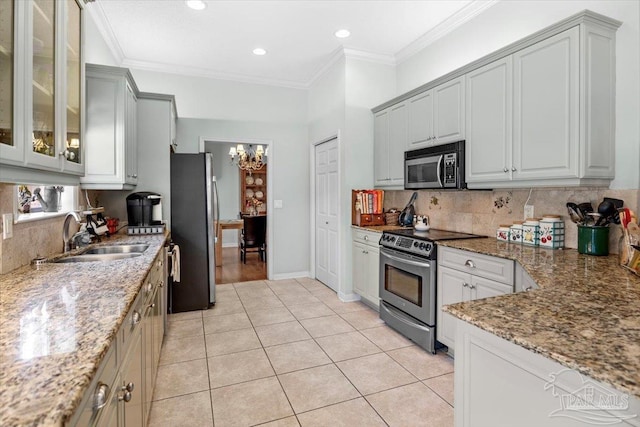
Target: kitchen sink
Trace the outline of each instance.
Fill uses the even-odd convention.
[[[134,244],[132,245],[118,245],[102,246],[89,249],[83,252],[82,255],[97,254],[139,254],[144,252],[150,246],[146,244]]]
[[[143,254],[140,252],[131,252],[125,253],[121,252],[119,253],[86,253],[74,256],[64,257],[53,262],[58,263],[71,263],[82,262],[105,261],[109,261],[137,257]]]

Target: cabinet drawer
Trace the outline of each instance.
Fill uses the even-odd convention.
[[[514,261],[486,255],[441,246],[438,249],[438,257],[439,265],[448,267],[474,275],[497,281],[512,286],[514,278]]]
[[[355,242],[361,243],[373,246],[379,246],[379,242],[382,235],[382,233],[360,229],[353,228],[352,238],[354,243]]]

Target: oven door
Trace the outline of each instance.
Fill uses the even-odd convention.
[[[379,282],[381,299],[404,312],[430,326],[435,325],[435,261],[429,260],[386,248],[380,248],[380,271]]]
[[[443,188],[443,167],[444,155],[431,156],[405,160],[405,183],[404,187],[407,189],[422,189]]]

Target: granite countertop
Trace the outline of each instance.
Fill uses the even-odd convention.
[[[142,255],[134,258],[100,262],[58,263],[47,263],[38,270],[26,266],[0,276],[0,426],[61,426],[68,422],[79,404],[109,347],[114,339],[147,274],[150,270],[154,259],[165,243],[168,234],[161,235],[113,236],[94,246],[110,244],[149,243],[149,247]]]
[[[583,255],[572,249],[553,250],[506,243],[489,238],[438,242],[439,245],[515,260],[521,265],[541,288],[536,290],[445,306],[445,311],[480,328],[551,359],[640,399],[640,278],[619,265],[617,255],[602,257]]]

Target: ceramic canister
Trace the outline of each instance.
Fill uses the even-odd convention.
[[[523,221],[516,221],[511,225],[510,230],[510,241],[514,243],[522,243],[522,241]]]
[[[539,245],[543,247],[554,248],[564,248],[565,232],[564,222],[559,215],[544,215],[539,224]]]
[[[538,218],[529,218],[523,223],[522,230],[522,243],[530,245],[539,245],[539,229],[540,223]]]
[[[496,236],[497,240],[503,241],[507,241],[508,242],[510,238],[510,226],[508,225],[500,225],[496,232]]]

